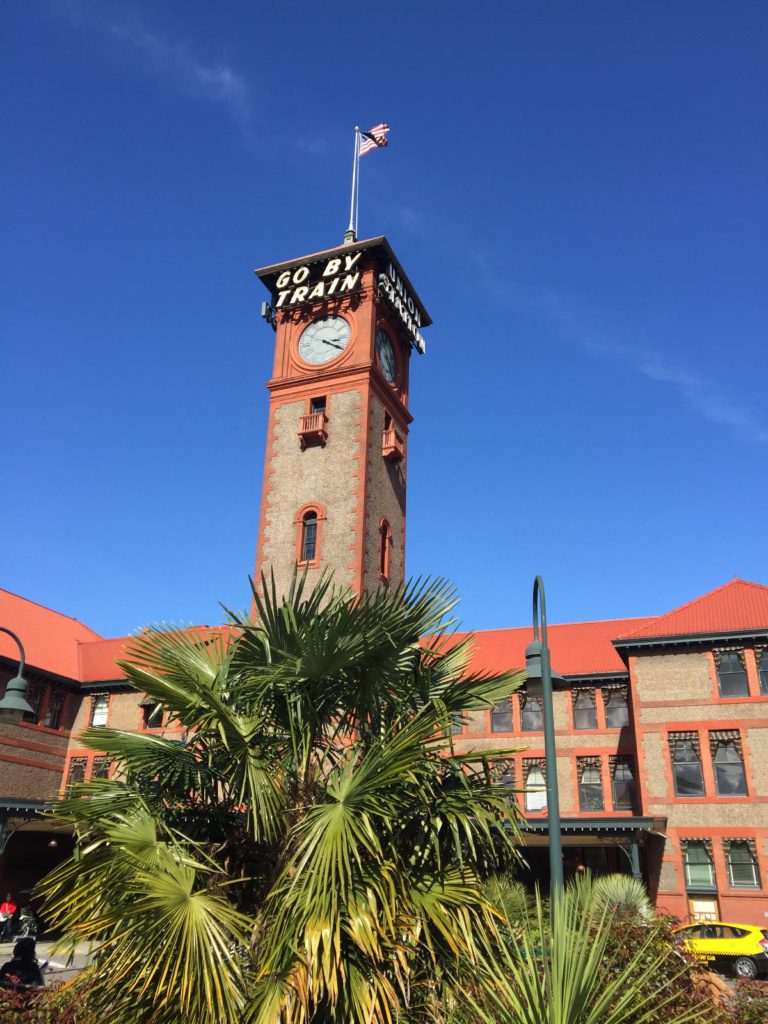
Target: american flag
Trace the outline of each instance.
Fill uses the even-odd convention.
[[[380,123],[366,132],[361,132],[361,139],[360,143],[359,156],[362,156],[371,150],[380,147],[386,147],[388,143],[386,136],[390,129],[386,123]]]

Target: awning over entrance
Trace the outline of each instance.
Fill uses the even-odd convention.
[[[643,876],[640,860],[640,847],[645,846],[649,837],[656,836],[665,839],[666,818],[637,817],[633,816],[621,817],[614,816],[594,818],[562,818],[560,825],[562,847],[613,847],[624,855],[634,877],[641,881]],[[544,818],[525,821],[523,832],[523,842],[527,848],[547,847],[548,843],[549,822]]]

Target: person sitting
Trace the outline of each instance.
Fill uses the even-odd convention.
[[[42,973],[37,961],[35,953],[35,940],[29,936],[16,941],[13,951],[13,958],[0,967],[0,986],[17,990],[22,990],[34,987],[42,987],[44,983]]]
[[[12,928],[12,920],[18,908],[11,893],[8,893],[2,903],[0,903],[0,942],[11,942],[13,937]]]

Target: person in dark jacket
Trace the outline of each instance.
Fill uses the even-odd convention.
[[[44,984],[42,974],[35,955],[35,940],[29,936],[18,940],[13,948],[13,958],[0,967],[0,986],[15,989],[23,989],[37,986],[41,988]]]

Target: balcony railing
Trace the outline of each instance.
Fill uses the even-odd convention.
[[[394,428],[383,430],[382,445],[382,454],[385,459],[394,462],[400,461],[404,456],[404,437]]]
[[[328,418],[322,411],[301,416],[300,421],[300,428],[298,434],[303,449],[310,445],[324,445],[327,440],[327,428]]]

